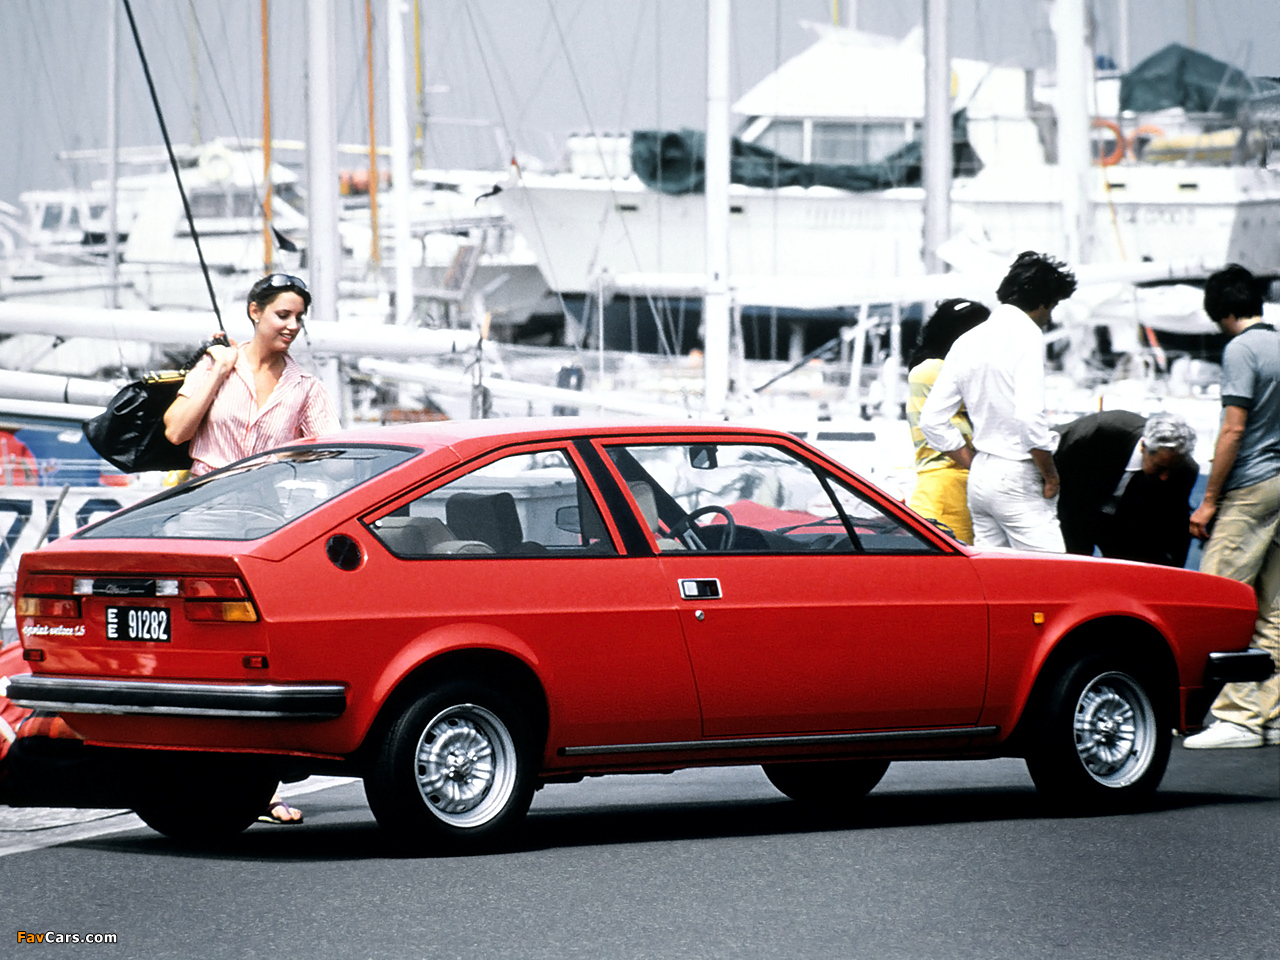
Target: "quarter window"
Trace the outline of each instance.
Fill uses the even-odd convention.
[[[568,456],[561,449],[511,455],[480,467],[416,499],[371,524],[372,533],[395,555],[407,559],[431,557],[565,557],[616,553],[597,506]]]

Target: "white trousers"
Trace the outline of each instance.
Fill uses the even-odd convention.
[[[1043,477],[1032,460],[1011,460],[978,451],[975,456],[969,473],[967,498],[973,525],[975,547],[1011,547],[1019,550],[1050,553],[1065,553],[1065,548],[1057,516],[1057,497],[1046,499],[1043,495]]]

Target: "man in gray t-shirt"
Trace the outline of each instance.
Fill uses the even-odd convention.
[[[1199,570],[1254,585],[1259,607],[1252,646],[1266,650],[1280,662],[1280,547],[1275,540],[1280,532],[1280,333],[1262,319],[1262,285],[1243,267],[1232,265],[1208,278],[1205,290],[1205,311],[1233,338],[1224,349],[1221,394],[1223,407],[1221,425],[1203,501],[1190,517],[1191,534],[1208,539]],[[1280,742],[1280,674],[1266,681],[1227,684],[1212,706],[1214,725],[1183,742],[1189,748],[1253,747]]]
[[[1222,492],[1259,483],[1280,473],[1280,335],[1271,324],[1257,318],[1245,323],[1241,332],[1228,343],[1223,351],[1221,393],[1224,422],[1228,408],[1241,408],[1246,414],[1243,434],[1240,439],[1239,448]]]

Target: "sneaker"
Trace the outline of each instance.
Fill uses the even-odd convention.
[[[1264,745],[1280,745],[1280,727],[1265,727],[1263,730]]]
[[[1263,745],[1263,737],[1242,726],[1227,721],[1216,721],[1205,730],[1184,740],[1183,747],[1191,749],[1242,748],[1259,747]],[[1275,732],[1280,736],[1280,731]]]

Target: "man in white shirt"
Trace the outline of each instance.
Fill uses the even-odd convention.
[[[1001,303],[987,320],[959,338],[951,348],[920,414],[920,428],[929,444],[969,469],[968,506],[972,517],[975,547],[1003,547],[1042,552],[1066,552],[1056,512],[1059,479],[1053,458],[1058,436],[1049,429],[1044,408],[1044,351],[1042,331],[1049,324],[1053,308],[1076,290],[1075,276],[1060,262],[1044,254],[1025,252],[1018,256],[996,293]],[[951,417],[963,404],[973,424],[973,449],[968,448],[961,433],[951,424]]]

